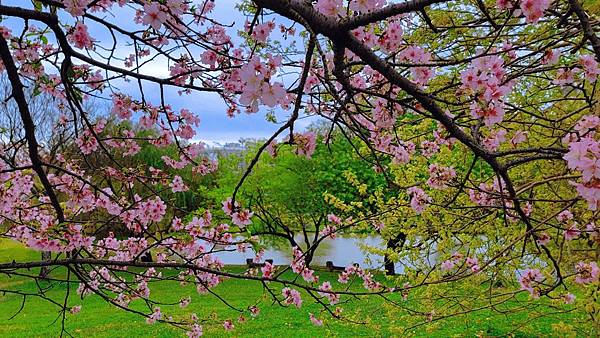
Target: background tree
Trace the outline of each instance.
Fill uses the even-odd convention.
[[[237,200],[252,209],[256,218],[253,224],[247,227],[248,235],[276,239],[282,239],[289,244],[288,250],[297,247],[303,251],[306,264],[310,265],[318,246],[322,241],[339,233],[348,233],[365,231],[365,219],[353,219],[347,209],[335,207],[344,204],[359,206],[367,210],[376,207],[364,198],[368,192],[385,186],[385,178],[373,170],[355,151],[352,143],[337,131],[334,135],[318,136],[314,151],[309,158],[297,155],[289,145],[282,144],[273,149],[270,154],[264,154],[254,166],[250,174],[239,191]],[[230,196],[257,150],[264,143],[250,140],[245,143],[245,152],[219,159],[218,188],[212,191],[215,201],[221,201]],[[326,131],[312,128],[317,135]],[[361,182],[357,187],[352,183]]]
[[[36,139],[40,142],[44,155],[51,161],[56,161],[56,155],[63,149],[74,142],[74,133],[70,130],[56,127],[64,111],[58,107],[47,103],[54,100],[52,96],[36,90],[34,85],[30,84],[25,92],[31,112],[32,118],[36,126]],[[18,157],[22,155],[23,149],[27,144],[25,137],[24,128],[17,105],[10,98],[11,92],[10,83],[4,75],[0,81],[0,97],[6,98],[0,106],[0,138],[3,144],[9,145],[1,150],[2,160],[12,168],[17,168]],[[45,279],[48,275],[49,267],[41,267],[40,272],[40,277]],[[41,255],[43,260],[50,260],[51,252],[43,251]],[[89,109],[91,115],[93,115],[93,109]]]

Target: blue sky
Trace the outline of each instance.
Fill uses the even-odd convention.
[[[178,95],[176,87],[167,89],[166,96],[166,102],[176,110],[187,108],[197,113],[201,120],[195,139],[204,141],[209,144],[231,142],[236,142],[241,138],[267,138],[280,126],[265,120],[265,115],[268,111],[267,107],[261,106],[259,112],[251,115],[243,113],[233,118],[227,117],[225,105],[218,95],[210,93],[194,93],[190,95]],[[239,41],[235,32],[243,26],[246,19],[243,14],[235,9],[236,0],[219,0],[216,4],[212,17],[223,23],[235,25],[229,32],[234,39],[234,44]],[[122,24],[121,28],[140,28],[132,22],[133,15],[115,5],[114,10],[116,17],[109,20],[114,23]],[[89,30],[92,37],[103,45],[113,40],[108,31],[89,24]],[[146,73],[163,77],[168,76],[168,65],[164,62],[158,62],[153,65],[144,69]],[[137,82],[131,82],[127,83],[120,81],[114,83],[120,90],[135,97],[139,97]],[[144,82],[145,95],[147,100],[156,104],[160,102],[157,87]],[[20,33],[23,26],[23,20],[7,19],[2,24],[12,29],[14,33]],[[5,0],[2,4],[10,6],[24,6],[31,7],[31,2],[23,0]],[[132,48],[124,45],[118,45],[116,54],[123,57],[131,54]],[[295,130],[303,130],[309,123],[309,119],[299,120]],[[66,14],[60,17],[61,23],[73,24],[73,18]],[[275,111],[279,121],[283,121],[288,113],[281,111]],[[38,27],[42,27],[42,23],[35,23]],[[107,14],[97,13],[98,17]],[[52,41],[52,37],[47,37]],[[97,52],[102,52],[99,48]]]

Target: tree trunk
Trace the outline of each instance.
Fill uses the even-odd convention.
[[[307,250],[305,253],[304,260],[305,258],[305,264],[307,268],[309,268],[312,261],[314,257],[314,251],[316,250],[312,249],[314,250]]]
[[[152,252],[148,251],[143,255],[141,257],[141,261],[144,262],[153,262],[153,258],[151,253]]]
[[[40,270],[39,277],[42,279],[47,279],[50,271],[48,266],[42,266]],[[42,261],[49,261],[51,258],[51,252],[49,251],[42,251],[41,256]]]
[[[404,233],[400,233],[399,235],[394,238],[387,240],[387,249],[395,251],[403,246],[406,236]],[[395,275],[395,266],[393,260],[391,260],[387,252],[384,257],[384,264],[386,275]]]

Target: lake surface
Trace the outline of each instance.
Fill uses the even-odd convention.
[[[342,236],[338,235],[335,239],[327,239],[321,242],[316,251],[313,259],[312,264],[319,266],[325,266],[327,261],[333,261],[334,265],[339,266],[347,266],[353,263],[358,263],[362,268],[377,269],[383,269],[383,257],[381,256],[366,252],[363,247],[367,246],[381,248],[385,248],[385,242],[378,236]],[[268,247],[263,256],[263,260],[272,258],[275,265],[290,265],[292,257],[292,252],[289,244],[276,247]],[[234,252],[221,252],[215,253],[215,256],[221,259],[225,264],[240,265],[246,264],[246,258],[254,258],[254,252],[248,249],[246,253]],[[401,261],[396,264],[396,273],[402,273],[404,264]],[[299,235],[295,238],[298,243],[304,243],[303,235]]]
[[[384,260],[382,256],[366,252],[365,247],[371,247],[385,249],[386,243],[377,235],[339,235],[334,239],[326,239],[320,243],[315,253],[312,264],[318,266],[325,266],[327,261],[332,261],[334,265],[344,267],[357,262],[362,268],[384,270]],[[290,265],[292,257],[292,251],[287,241],[267,247],[261,261],[272,259],[275,265]],[[226,264],[237,265],[245,265],[248,258],[252,260],[255,256],[253,249],[248,249],[244,254],[237,251],[220,251],[213,254]],[[423,250],[428,249],[429,255],[421,251],[421,262],[417,265],[432,267],[438,262],[437,243],[423,246]],[[535,255],[526,255],[520,265],[516,267],[515,273],[517,279],[525,269],[534,266],[544,267],[548,265]],[[415,267],[414,263],[409,262],[407,257],[395,263],[395,273],[400,274],[404,273],[406,267]],[[474,249],[481,262],[491,258],[486,253],[489,249],[485,246]],[[294,237],[303,249],[305,248],[303,235],[299,234]],[[465,252],[465,246],[457,251]]]

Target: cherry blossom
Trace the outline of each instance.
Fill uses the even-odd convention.
[[[328,237],[331,239],[335,239],[336,237],[336,235],[337,227],[332,225],[326,225],[322,231],[321,229],[320,235],[324,237]]]
[[[571,293],[568,293],[563,296],[565,305],[566,304],[573,304],[575,302],[576,296]]]
[[[184,184],[183,180],[180,176],[176,175],[173,179],[171,183],[169,185],[174,193],[186,191],[190,189]]]
[[[444,271],[448,271],[453,269],[456,263],[452,260],[445,260],[441,265],[441,269]]]
[[[319,292],[319,295],[325,297],[329,300],[330,304],[330,305],[334,305],[339,302],[339,295],[332,292],[332,287],[330,282],[328,281],[322,283],[322,285],[318,288],[322,291],[326,291],[324,292]]]
[[[522,12],[525,15],[527,22],[533,23],[537,23],[540,18],[544,15],[544,11],[550,7],[551,1],[549,0],[520,0],[519,5]]]
[[[273,277],[273,273],[275,272],[275,267],[269,262],[265,262],[263,267],[261,267],[261,272],[262,270],[263,277],[269,279]]]
[[[162,315],[161,311],[159,307],[155,307],[152,313],[146,320],[146,321],[148,324],[152,324],[156,322],[157,321],[162,319]]]
[[[451,167],[447,167],[441,166],[435,163],[430,164],[428,169],[429,173],[429,178],[427,183],[431,188],[438,189],[445,189],[450,181],[456,177],[456,171]]]
[[[316,9],[323,14],[327,16],[336,16],[341,13],[343,7],[342,0],[318,0],[315,6]]]
[[[478,259],[475,257],[468,257],[465,262],[467,266],[471,269],[472,272],[476,273],[480,271],[480,268]]]
[[[253,317],[257,317],[260,313],[260,309],[256,306],[252,305],[254,306],[250,306],[249,309],[251,313],[251,314]]]
[[[85,12],[85,10],[89,5],[92,1],[90,0],[62,0],[63,4],[64,4],[67,11],[68,12],[73,16],[77,17],[78,16],[82,16]]]
[[[202,326],[201,326],[197,324],[193,324],[190,331],[187,331],[186,334],[188,337],[189,338],[198,338],[202,336],[203,335],[203,331]]]
[[[272,20],[262,24],[257,25],[253,28],[252,35],[251,33],[252,38],[260,42],[266,42],[269,35],[273,30],[275,28],[275,24]]]
[[[417,187],[410,187],[407,191],[411,199],[410,204],[412,209],[418,214],[422,213],[426,209],[427,204],[431,203],[431,198],[421,189]]]
[[[539,245],[547,245],[550,241],[551,238],[550,237],[547,233],[541,233],[538,237],[536,241]]]
[[[240,227],[244,227],[252,223],[251,218],[253,215],[253,213],[247,210],[241,210],[232,214],[232,222],[236,225]]]
[[[90,36],[87,29],[86,25],[80,22],[78,22],[73,29],[73,30],[67,37],[77,48],[84,49],[93,49],[93,45],[94,41]]]
[[[234,213],[232,212],[239,207],[239,204],[236,200],[235,204],[235,208],[234,206],[231,198],[228,198],[228,199],[222,202],[222,209],[225,214],[229,216],[230,216]]]
[[[81,306],[79,305],[75,306],[73,306],[70,311],[71,314],[76,314],[80,312],[81,308]]]
[[[311,322],[316,326],[321,326],[323,325],[323,321],[317,318],[312,314],[314,313],[309,313],[309,317]]]
[[[540,270],[536,269],[528,269],[524,271],[519,280],[520,285],[522,290],[526,290],[535,298],[539,297],[539,290],[537,287],[544,279],[543,275],[541,274]]]
[[[226,331],[230,331],[234,329],[233,321],[228,319],[223,322],[223,326]]]
[[[284,299],[284,303],[288,304],[292,304],[299,308],[301,307],[302,301],[300,293],[297,290],[288,288],[287,287],[282,290],[282,292]]]
[[[600,269],[596,262],[589,262],[587,263],[583,262],[579,262],[576,266],[576,270],[577,274],[575,280],[576,283],[581,284],[587,284],[597,282],[599,278],[600,274]]]
[[[167,12],[162,5],[158,3],[152,2],[144,5],[144,15],[142,21],[143,24],[152,26],[156,30],[160,29],[162,25],[163,25],[167,18]]]

